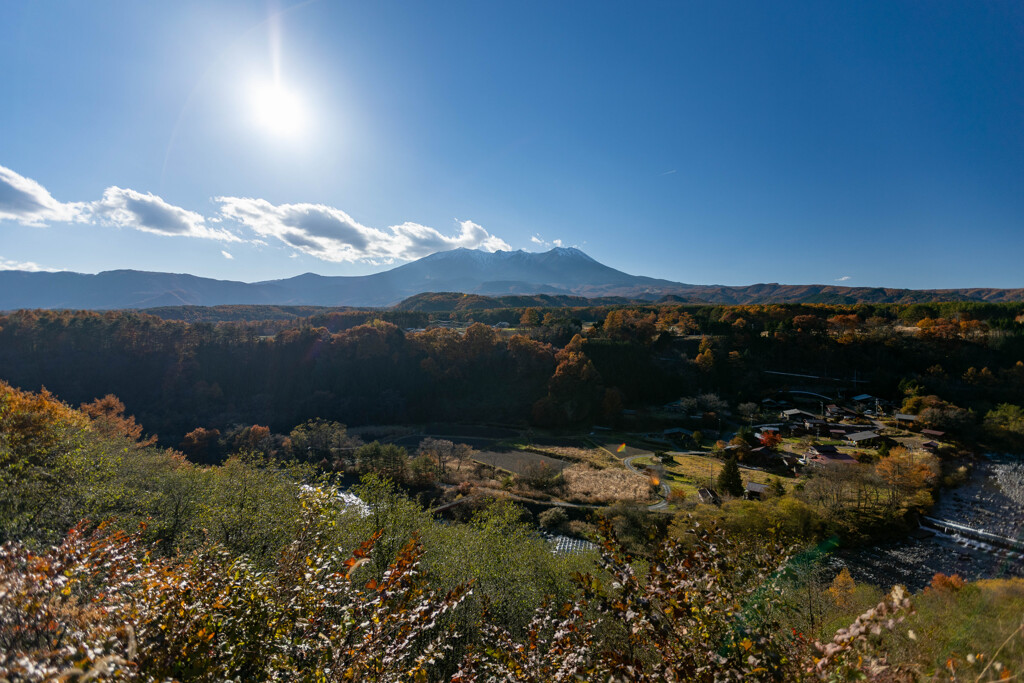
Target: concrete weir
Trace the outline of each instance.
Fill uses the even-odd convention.
[[[987,545],[993,553],[999,550],[1010,551],[1018,556],[1024,553],[1024,541],[1016,539],[1009,538],[963,525],[949,520],[939,519],[928,516],[922,516],[922,525],[935,529],[955,538],[957,537],[976,542],[979,549],[988,550]]]

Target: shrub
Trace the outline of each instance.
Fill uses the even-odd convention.
[[[552,507],[540,513],[538,517],[538,521],[541,527],[547,529],[556,529],[561,527],[568,522],[568,516],[564,509],[560,507]]]

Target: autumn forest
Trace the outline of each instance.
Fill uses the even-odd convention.
[[[993,680],[1024,671],[1018,539],[1008,527],[991,526],[993,564],[974,564],[974,574],[872,575],[860,557],[908,548],[949,501],[965,499],[992,467],[1010,492],[1024,446],[1024,303],[978,303],[712,306],[681,303],[502,307],[439,296],[407,310],[230,307],[98,312],[21,310],[0,317],[0,674],[10,680],[440,680],[460,681],[641,680]],[[969,622],[969,640],[951,624]]]

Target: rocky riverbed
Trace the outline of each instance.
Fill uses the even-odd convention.
[[[864,549],[841,551],[832,559],[848,566],[855,579],[886,586],[901,583],[914,591],[926,585],[935,573],[956,574],[970,580],[1011,576],[1024,576],[1024,555],[971,538],[969,534],[946,533],[924,528],[921,537]],[[1005,538],[1024,541],[1024,463],[1020,458],[994,457],[980,459],[974,466],[970,479],[961,487],[945,491],[929,516]]]

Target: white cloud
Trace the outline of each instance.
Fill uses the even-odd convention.
[[[261,199],[218,196],[219,214],[210,217],[173,205],[156,195],[116,186],[108,187],[97,202],[60,203],[39,183],[0,165],[0,221],[12,220],[28,226],[43,227],[52,222],[72,222],[115,226],[158,235],[210,239],[228,243],[245,241],[222,222],[229,219],[252,230],[256,236],[249,241],[255,246],[267,246],[266,238],[276,238],[298,252],[331,262],[361,262],[383,264],[416,259],[434,252],[462,247],[489,251],[510,250],[510,245],[472,221],[457,221],[458,231],[448,236],[433,228],[410,221],[381,230],[363,225],[339,209],[321,204],[273,204]],[[226,251],[221,252],[227,260],[234,257]]]
[[[340,209],[320,204],[287,204],[275,205],[263,199],[231,197],[216,197],[222,216],[241,223],[263,237],[274,237],[300,252],[330,262],[389,262],[393,260],[412,260],[437,251],[465,247],[492,251],[511,248],[506,242],[488,233],[484,228],[470,221],[459,221],[460,230],[456,235],[448,236],[433,228],[409,222],[382,230],[362,225]]]
[[[221,253],[224,257],[225,258],[229,260],[233,260],[234,256],[228,252],[224,250],[221,250]]]
[[[57,272],[57,269],[44,267],[30,261],[22,262],[0,258],[0,271],[10,270],[14,270],[36,272]]]
[[[843,276],[835,279],[835,281],[840,282],[846,281],[851,279],[851,276],[846,275],[848,276]]]
[[[531,242],[543,248],[549,249],[553,247],[561,247],[564,245],[563,240],[559,239],[548,241],[537,235],[535,235],[530,238]]]
[[[27,226],[42,227],[49,222],[69,222],[82,219],[83,204],[63,203],[58,201],[40,184],[34,180],[27,178],[4,166],[0,166],[0,220],[13,220]]]
[[[210,228],[205,223],[204,217],[197,213],[172,205],[155,195],[114,186],[106,189],[102,199],[89,205],[91,215],[103,222],[121,227],[126,227],[150,233],[168,236],[182,236],[202,238],[231,242],[241,242],[240,238],[225,229]]]
[[[196,237],[231,242],[243,241],[228,230],[208,227],[202,215],[170,204],[156,195],[113,186],[106,189],[100,201],[64,203],[58,201],[39,183],[0,165],[0,220],[12,220],[27,226],[40,227],[56,222],[100,223],[125,227],[160,235]]]

